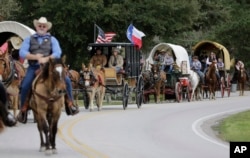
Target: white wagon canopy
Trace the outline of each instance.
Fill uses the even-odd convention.
[[[154,46],[149,55],[147,59],[146,60],[146,64],[145,68],[146,70],[150,70],[151,66],[150,64],[154,64],[154,57],[157,52],[163,49],[169,51],[167,52],[171,52],[173,57],[176,64],[179,68],[181,72],[182,62],[186,62],[186,73],[189,74],[190,69],[190,65],[189,56],[185,48],[179,45],[172,44],[168,43],[160,43],[155,46]]]
[[[18,36],[19,37],[23,40],[27,37],[35,33],[35,31],[27,26],[15,21],[4,21],[0,22],[0,46],[1,46],[9,39],[14,36]],[[18,50],[16,50],[12,52],[12,57],[17,60],[19,60],[19,55]],[[24,66],[27,67],[26,63],[26,61]],[[23,62],[22,60],[21,62]]]

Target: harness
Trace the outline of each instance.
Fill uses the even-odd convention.
[[[14,67],[14,63],[11,59],[10,61],[10,73],[6,79],[2,81],[5,86],[8,87],[10,85],[14,78],[15,71]],[[0,58],[0,60],[4,61],[7,65],[8,64],[7,60],[4,58]]]

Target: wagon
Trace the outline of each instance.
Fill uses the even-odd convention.
[[[221,93],[221,97],[224,97],[225,90],[227,93],[229,98],[231,89],[230,76],[229,72],[231,67],[230,56],[229,51],[222,45],[216,42],[207,40],[203,40],[205,41],[198,42],[192,49],[193,49],[193,55],[194,55],[198,56],[200,61],[203,62],[203,59],[209,56],[210,52],[212,51],[215,53],[217,58],[222,58],[223,61],[225,66],[224,65],[224,69],[220,70],[219,69],[219,73],[221,78],[220,80],[222,82],[218,85],[218,89]]]
[[[174,59],[174,67],[172,72],[168,73],[166,73],[167,79],[165,83],[165,89],[164,87],[163,92],[165,95],[165,99],[175,99],[179,102],[181,102],[184,96],[185,97],[189,100],[190,102],[191,98],[192,89],[189,77],[190,70],[190,66],[189,57],[187,52],[186,49],[179,45],[177,45],[169,43],[160,43],[155,46],[154,46],[146,60],[146,65],[145,69],[150,72],[151,67],[150,63],[151,64],[155,63],[154,58],[156,52],[163,49],[167,50],[172,53],[172,55]],[[146,92],[145,88],[144,91]]]
[[[140,60],[141,62],[141,51],[132,44],[130,43],[123,43],[113,42],[111,43],[89,43],[88,46],[89,54],[89,59],[94,55],[97,48],[101,50],[104,55],[106,55],[108,61],[109,59],[112,54],[112,49],[116,48],[120,49],[121,54],[119,55],[122,55],[124,59],[124,64],[123,68],[125,72],[121,73],[116,73],[115,69],[111,68],[108,68],[108,63],[104,66],[105,72],[105,81],[104,81],[106,89],[106,94],[113,95],[121,94],[122,98],[122,103],[124,111],[127,107],[129,100],[130,95],[135,94],[136,102],[138,108],[140,108],[142,103],[143,87],[143,81],[141,75],[141,70],[142,66]],[[85,107],[88,106],[88,97],[84,97]]]

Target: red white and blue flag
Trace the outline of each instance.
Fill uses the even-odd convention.
[[[142,46],[142,37],[146,36],[145,35],[142,31],[140,31],[131,24],[130,24],[127,30],[127,37],[131,42],[132,43],[137,46],[138,46],[139,50]]]
[[[96,43],[110,43],[115,35],[116,35],[116,33],[110,32],[104,33],[104,32],[100,27],[96,25],[96,26],[98,29],[98,35],[96,41]]]

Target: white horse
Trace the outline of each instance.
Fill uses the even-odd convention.
[[[194,100],[194,96],[196,99],[197,100],[201,100],[202,96],[201,95],[201,90],[199,86],[200,78],[198,74],[192,70],[189,71],[190,76],[189,76],[192,88],[192,92],[191,99],[189,100]],[[196,92],[196,96],[195,94]]]

